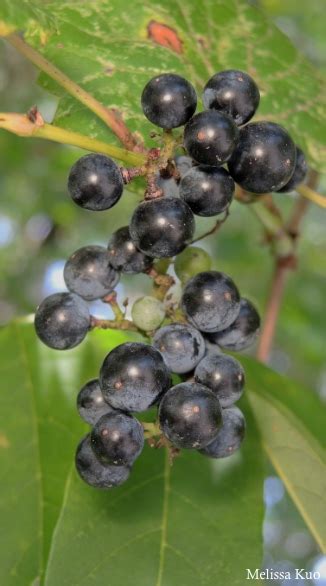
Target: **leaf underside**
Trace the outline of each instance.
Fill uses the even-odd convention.
[[[249,401],[253,409],[266,453],[283,482],[290,496],[322,551],[326,552],[326,469],[325,465],[326,423],[325,409],[316,395],[308,389],[306,389],[249,358],[240,357],[246,372]]]
[[[262,98],[257,117],[274,121],[284,125],[307,154],[310,164],[320,172],[326,169],[324,138],[325,116],[323,82],[318,73],[293,46],[287,37],[266,19],[263,14],[243,0],[205,0],[199,3],[194,0],[185,3],[179,0],[154,3],[137,0],[125,6],[118,0],[87,2],[83,0],[19,2],[15,0],[5,0],[0,7],[0,21],[24,30],[26,39],[69,76],[106,105],[117,109],[131,129],[144,136],[146,142],[152,127],[144,118],[140,106],[140,95],[148,79],[162,72],[171,71],[186,76],[196,87],[200,96],[207,79],[220,69],[238,68],[246,71],[254,77],[260,87]],[[46,76],[41,75],[42,86],[60,97],[55,124],[112,142],[109,130],[87,109],[65,93],[60,87]]]

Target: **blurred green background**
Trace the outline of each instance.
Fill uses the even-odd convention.
[[[0,131],[0,325],[5,324],[16,316],[32,312],[45,295],[64,289],[62,272],[65,259],[77,248],[90,243],[106,244],[111,233],[120,225],[125,225],[137,201],[137,195],[127,194],[114,209],[100,214],[89,213],[73,205],[67,194],[66,181],[71,164],[83,154],[80,150],[33,139],[22,139]],[[325,332],[326,317],[325,306],[325,212],[311,204],[302,226],[302,236],[298,248],[299,268],[289,276],[279,321],[271,362],[273,368],[307,385],[326,399]],[[200,243],[213,255],[215,267],[231,275],[239,286],[242,294],[254,301],[263,315],[272,274],[272,261],[269,251],[263,244],[261,228],[249,208],[236,203],[232,204],[230,217],[217,235]],[[300,560],[306,560],[307,565],[324,564],[325,582],[318,581],[318,586],[326,583],[325,559],[319,558],[313,542],[284,493],[284,487],[272,471],[266,482],[266,504],[267,508],[265,528],[266,552],[266,564],[295,564]],[[299,3],[295,0],[263,0],[252,3],[260,6],[321,71],[326,69],[326,59],[323,10],[326,5],[320,0]],[[0,111],[26,112],[35,103],[46,120],[50,121],[56,108],[56,100],[37,86],[37,71],[11,48],[1,42],[0,49]],[[148,277],[140,276],[132,279],[132,290],[129,279],[122,279],[119,288],[119,297],[136,296],[146,293],[150,286]],[[274,196],[285,215],[289,214],[296,195]],[[325,194],[326,178],[320,177],[319,191]],[[207,229],[207,221],[198,223],[198,233]],[[99,304],[94,304],[93,313],[103,315]]]

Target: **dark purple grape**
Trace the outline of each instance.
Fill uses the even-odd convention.
[[[207,387],[197,383],[180,383],[169,390],[163,397],[160,403],[159,410],[159,419],[160,427],[164,435],[176,446],[180,448],[191,449],[200,449],[206,446],[216,437],[222,422],[222,414],[218,399]]]
[[[221,407],[225,408],[234,404],[241,396],[243,392],[245,380],[245,376],[244,371],[240,363],[232,357],[221,353],[208,353],[199,363],[195,370],[195,380],[212,390],[219,400]]]
[[[117,230],[112,236],[109,243],[108,248],[110,263],[115,270],[130,274],[135,274],[143,272],[150,268],[152,266],[153,260],[137,249],[131,238],[128,225]]]
[[[64,268],[64,278],[67,288],[72,292],[89,301],[102,298],[112,292],[119,280],[119,273],[114,270],[110,264],[110,257],[107,249],[101,246],[90,245],[79,249],[73,253],[67,261]]]
[[[68,189],[73,200],[81,207],[94,211],[100,211],[108,209],[115,205],[121,197],[123,190],[123,181],[121,173],[117,165],[112,159],[100,154],[91,154],[81,157],[73,166],[70,172],[68,182]]]
[[[120,466],[122,465],[131,466],[142,451],[144,444],[144,433],[143,428],[139,421],[130,415],[113,411],[105,414],[96,422],[91,433],[91,446],[100,462],[105,465],[115,465]]]
[[[170,73],[160,75],[153,78],[146,84],[141,97],[141,103],[144,114],[150,122],[162,128],[170,129],[182,126],[189,120],[196,110],[197,102],[197,98],[195,90],[191,84],[185,79],[175,74]]]
[[[134,243],[143,253],[151,257],[161,258],[174,256],[183,250],[191,241],[193,237],[195,228],[195,223],[192,211],[187,204],[179,199],[170,197],[168,198],[161,198],[143,202],[136,208],[132,217],[130,227],[130,233]]]
[[[185,155],[178,155],[175,157],[175,161],[176,167],[179,173],[181,178],[193,167],[193,160],[189,157]]]
[[[260,327],[260,317],[256,309],[249,300],[242,298],[240,301],[240,310],[239,314],[233,323],[227,329],[209,335],[210,341],[230,351],[239,351],[249,347],[254,343],[258,336]]]
[[[239,141],[228,163],[229,172],[235,181],[244,189],[257,194],[278,191],[288,183],[294,171],[296,160],[296,150],[293,142],[286,130],[277,124],[265,121],[251,123],[240,129],[240,136]]]
[[[258,107],[260,99],[259,89],[254,81],[247,73],[237,70],[224,70],[213,75],[206,85],[203,94],[203,101],[205,108],[221,111],[229,115],[234,119],[235,123],[239,126],[249,121],[255,113]]]
[[[241,411],[236,407],[231,407],[227,409],[223,409],[222,413],[223,419],[223,424],[216,437],[213,441],[204,448],[200,449],[200,453],[211,458],[223,458],[231,455],[240,448],[245,436],[245,430],[246,428],[245,419]]]
[[[296,145],[296,163],[293,174],[289,181],[282,188],[277,191],[283,193],[293,191],[301,183],[303,182],[307,174],[308,170],[307,163],[303,151]]]
[[[231,156],[236,146],[238,139],[239,131],[232,118],[224,113],[213,110],[209,110],[200,113],[194,116],[187,124],[184,131],[184,144],[189,155],[196,161],[205,165],[220,166],[224,164]]]
[[[194,214],[207,217],[219,214],[226,210],[229,206],[232,200],[235,188],[234,182],[231,176],[225,169],[202,165],[194,167],[184,175],[180,183],[180,196],[189,206]]]
[[[105,402],[102,393],[98,379],[91,380],[82,387],[77,397],[77,408],[80,415],[83,420],[92,425],[96,423],[104,414],[115,411],[114,409]]]
[[[205,353],[205,343],[203,338],[199,331],[189,325],[176,323],[165,326],[157,331],[153,338],[153,344],[155,348],[160,351],[169,370],[172,372],[180,374],[189,372],[194,369],[197,364],[203,357]]]
[[[227,327],[235,320],[239,313],[240,307],[240,295],[232,279],[223,273],[215,271],[207,271],[198,274],[187,282],[182,295],[182,307],[190,322],[198,329],[203,332],[215,332],[223,330]]]
[[[36,310],[35,319],[35,329],[38,336],[45,344],[51,348],[62,350],[70,349],[78,345],[85,338],[90,326],[90,316],[88,307],[84,300],[74,294],[66,292],[52,294],[43,300]]]
[[[90,433],[82,439],[77,448],[75,459],[75,463],[78,474],[86,483],[95,488],[108,489],[116,487],[122,484],[128,479],[130,472],[130,468],[126,466],[104,466],[97,458],[91,446]]]
[[[170,387],[170,376],[161,354],[156,349],[149,345],[141,343],[124,343],[113,349],[106,357],[102,365],[100,373],[100,383],[105,400],[113,407],[122,411],[139,412],[147,409]]]

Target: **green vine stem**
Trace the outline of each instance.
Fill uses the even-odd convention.
[[[169,275],[160,273],[153,267],[146,271],[149,277],[153,279],[153,296],[157,298],[158,300],[163,301],[167,292],[175,282],[174,278]]]
[[[102,153],[124,162],[129,165],[134,165],[141,166],[146,162],[146,158],[144,154],[129,151],[84,135],[49,124],[45,123],[39,113],[36,119],[32,119],[28,114],[8,113],[0,113],[0,128],[22,137],[32,137],[51,140],[52,141],[78,147],[89,151]]]
[[[53,79],[71,95],[99,117],[112,131],[118,138],[127,150],[138,150],[143,151],[144,147],[140,145],[135,137],[130,131],[121,118],[116,112],[105,106],[71,79],[33,48],[24,41],[19,35],[12,33],[5,37],[8,42],[37,67]]]
[[[133,331],[138,332],[138,329],[132,321],[126,319],[118,320],[114,320],[102,319],[91,316],[90,329],[110,329],[128,331]]]
[[[297,192],[302,196],[306,198],[317,205],[321,207],[326,208],[326,197],[325,197],[318,193],[308,185],[306,184],[300,184],[296,189]]]
[[[161,435],[161,431],[157,422],[155,423],[142,421],[141,423],[143,427],[144,431],[145,439]]]

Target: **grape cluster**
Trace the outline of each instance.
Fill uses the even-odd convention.
[[[116,347],[105,358],[97,378],[88,382],[78,394],[77,407],[81,417],[91,426],[91,431],[81,440],[76,453],[76,467],[81,477],[91,486],[109,489],[125,482],[135,461],[142,451],[146,437],[153,444],[155,434],[159,438],[155,445],[167,445],[173,453],[181,449],[193,449],[211,458],[222,458],[230,455],[241,446],[245,432],[245,418],[236,405],[244,390],[245,375],[239,361],[221,351],[238,351],[249,347],[256,339],[260,325],[259,315],[253,304],[241,296],[235,283],[228,275],[212,269],[210,256],[202,249],[194,246],[195,216],[212,217],[227,213],[238,185],[240,189],[257,195],[272,191],[285,192],[293,190],[305,177],[307,170],[304,154],[294,143],[285,129],[269,121],[249,122],[258,108],[260,97],[258,87],[251,77],[242,71],[228,70],[215,74],[206,84],[203,94],[204,111],[196,113],[197,99],[195,89],[188,81],[172,73],[160,75],[150,80],[142,91],[141,104],[145,116],[171,136],[172,130],[183,126],[183,148],[163,161],[159,157],[153,179],[153,165],[146,166],[147,184],[144,201],[138,204],[128,225],[122,226],[112,235],[107,247],[88,245],[75,251],[65,263],[64,274],[67,291],[49,296],[37,308],[35,319],[36,334],[49,347],[61,350],[75,347],[98,322],[90,315],[88,302],[99,299],[117,304],[114,290],[121,276],[144,273],[155,279],[154,293],[137,299],[131,309],[132,325],[147,335],[150,343],[128,342]],[[122,196],[124,184],[141,173],[119,168],[113,160],[101,154],[87,154],[74,163],[69,175],[68,189],[74,202],[85,209],[95,211],[107,210],[116,204]],[[169,290],[173,280],[157,268],[162,258],[173,264],[182,289],[179,297]],[[134,416],[151,408],[157,409],[157,423],[142,423]],[[126,322],[122,310],[118,309],[118,325]]]
[[[243,414],[234,404],[242,396],[245,380],[243,368],[237,360],[221,352],[217,345],[207,344],[203,333],[186,322],[169,324],[157,329],[150,344],[127,342],[116,347],[105,357],[97,379],[91,380],[80,390],[77,400],[77,407],[81,418],[92,426],[91,432],[83,438],[77,449],[76,466],[81,477],[90,485],[102,488],[110,488],[122,484],[128,477],[133,464],[141,453],[144,446],[146,427],[139,422],[134,414],[146,411],[154,406],[158,409],[157,434],[162,434],[163,441],[173,448],[199,450],[201,454],[214,458],[223,458],[229,456],[240,447],[245,435],[245,420]],[[246,321],[247,333],[242,326],[242,335],[251,341],[258,329],[253,330]],[[173,384],[171,374],[182,376],[185,381]],[[252,306],[252,312],[259,321],[256,311]]]

